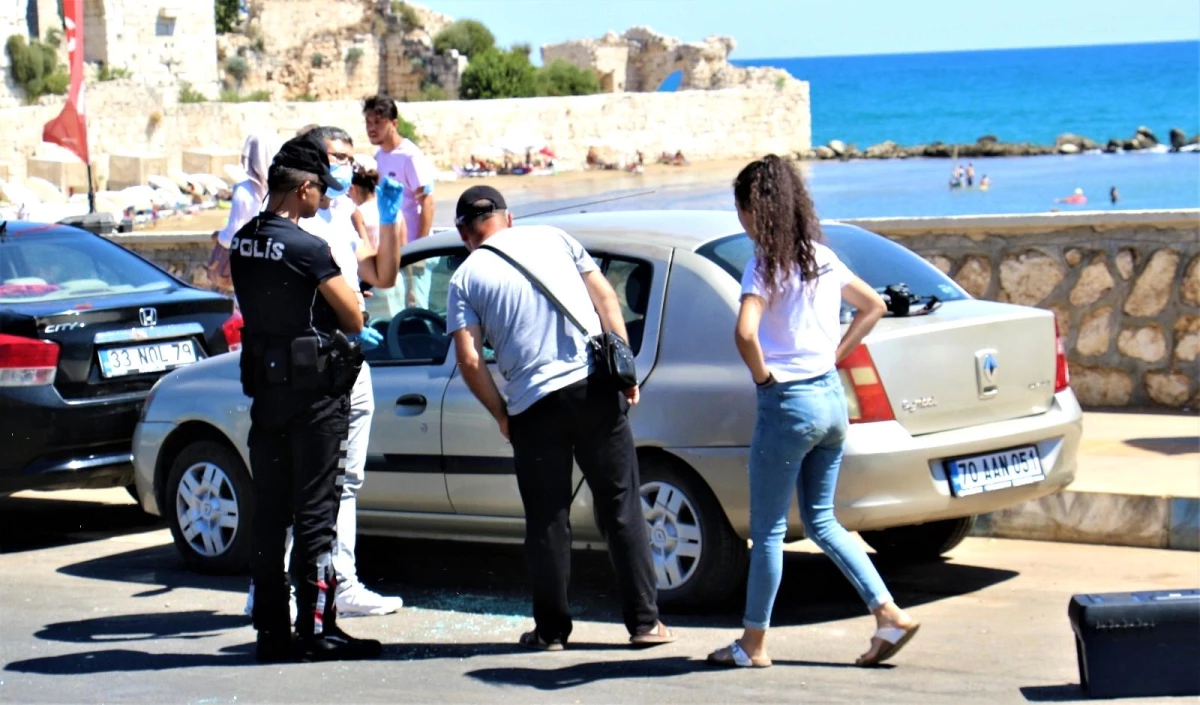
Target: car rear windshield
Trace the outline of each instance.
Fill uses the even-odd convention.
[[[162,271],[118,246],[92,234],[61,229],[57,230],[29,230],[0,238],[0,303],[25,303],[167,289],[178,284]]]
[[[923,297],[934,296],[943,301],[969,298],[952,280],[912,251],[883,237],[855,227],[832,224],[823,227],[829,246],[849,269],[874,288],[881,290],[888,285],[906,284],[912,293]],[[714,262],[739,281],[754,251],[754,244],[744,232],[710,242],[699,249],[698,253]]]

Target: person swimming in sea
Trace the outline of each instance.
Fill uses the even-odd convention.
[[[973,186],[975,175],[975,169],[972,162],[969,162],[966,168],[966,186],[969,188]]]
[[[984,174],[980,181],[979,189],[982,191],[987,191],[989,188],[991,183],[988,175]]]
[[[1116,205],[1120,199],[1120,195],[1118,190],[1115,185],[1110,188],[1110,200],[1112,205]]]
[[[1087,204],[1087,199],[1082,188],[1076,188],[1072,195],[1064,198],[1059,198],[1054,201],[1057,203],[1062,203],[1076,205]]]

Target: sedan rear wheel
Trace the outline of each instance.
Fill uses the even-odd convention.
[[[249,560],[252,487],[250,476],[240,458],[229,446],[213,441],[198,441],[184,448],[172,465],[166,488],[166,512],[176,547],[189,567],[205,573],[228,573],[245,571]]]
[[[641,493],[642,507],[648,526],[650,543],[657,581],[659,604],[663,606],[690,607],[723,601],[736,589],[744,578],[747,556],[746,543],[733,532],[719,504],[707,486],[692,474],[655,459],[641,463]]]
[[[904,526],[881,530],[859,532],[863,539],[882,557],[910,561],[934,560],[958,545],[964,540],[974,526],[976,517],[971,516],[955,519],[929,522],[924,524]]]

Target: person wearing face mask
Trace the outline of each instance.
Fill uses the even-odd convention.
[[[362,217],[349,193],[353,181],[352,139],[344,129],[330,126],[318,126],[305,132],[304,136],[323,146],[329,159],[331,177],[336,185],[327,190],[315,215],[298,220],[299,227],[327,242],[343,276],[355,292],[359,310],[365,322],[365,300],[361,290],[361,282],[385,290],[395,286],[399,270],[400,251],[405,231],[400,211],[403,187],[391,178],[382,184],[376,199],[380,228],[378,249],[368,237]],[[356,533],[356,497],[364,482],[369,433],[375,407],[369,366],[364,363],[352,390],[344,483],[342,489],[333,562],[338,584],[336,603],[341,616],[369,616],[390,614],[404,606],[401,597],[382,596],[366,588],[357,577],[355,553]],[[375,349],[384,339],[374,328],[364,327],[358,337],[363,350]],[[254,596],[252,585],[246,611],[252,610]]]

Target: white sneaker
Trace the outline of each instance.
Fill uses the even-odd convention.
[[[290,588],[289,605],[289,610],[291,622],[294,626],[297,618],[298,612],[294,586]],[[244,615],[248,616],[252,616],[254,603],[255,587],[253,582],[251,582],[244,608]]]
[[[381,596],[359,584],[347,590],[339,591],[336,600],[338,617],[382,616],[399,611],[403,606],[403,600],[399,597]]]

